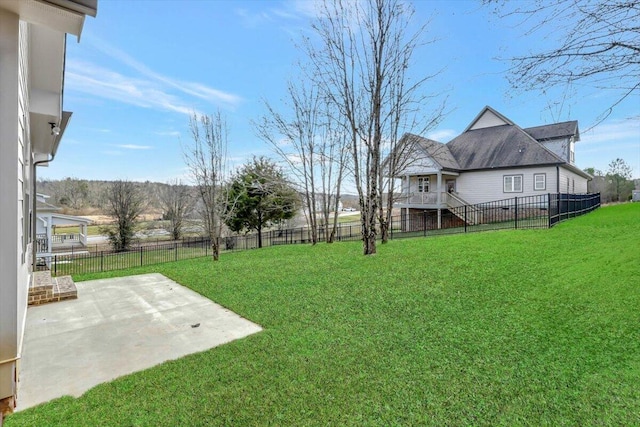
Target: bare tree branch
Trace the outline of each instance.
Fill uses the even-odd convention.
[[[516,17],[526,36],[552,41],[553,47],[538,51],[534,51],[512,58],[508,78],[512,86],[517,89],[543,91],[554,86],[579,85],[616,93],[616,100],[610,105],[605,107],[596,124],[602,122],[621,102],[640,91],[640,4],[635,0],[598,1],[594,0],[565,0],[526,2],[504,3],[497,0],[483,0],[484,5],[493,5],[496,13],[502,18]]]

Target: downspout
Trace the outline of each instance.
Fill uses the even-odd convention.
[[[560,194],[560,178],[559,165],[556,165],[556,188],[557,186],[556,193]]]
[[[33,184],[32,185],[32,225],[31,223],[32,231],[32,241],[34,246],[32,249],[32,273],[36,272],[37,262],[37,234],[36,230],[37,224],[37,213],[36,209],[37,199],[37,185],[36,166],[53,161],[55,157],[55,153],[53,153],[50,158],[43,160],[33,162],[32,169]]]
[[[46,159],[33,162],[32,177],[32,213],[32,241],[36,247],[32,247],[32,271],[36,272],[37,252],[36,253],[37,246],[37,235],[36,231],[37,225],[36,207],[37,203],[37,194],[36,190],[37,180],[36,166],[52,162],[55,158],[59,144],[70,119],[72,114],[71,112],[63,111],[61,119],[58,126],[60,129],[59,133],[55,136],[52,148],[48,158]]]

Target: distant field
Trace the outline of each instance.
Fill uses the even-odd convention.
[[[281,246],[222,255],[220,263],[204,258],[81,277],[75,280],[160,272],[265,328],[263,332],[221,347],[175,360],[96,387],[78,399],[65,397],[6,418],[6,426],[185,425],[319,425],[541,426],[640,426],[640,203],[606,207],[548,229],[502,231],[398,240],[379,246],[378,255],[362,257],[360,242]]]

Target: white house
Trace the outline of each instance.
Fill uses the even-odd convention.
[[[551,193],[587,193],[587,181],[592,177],[575,165],[575,143],[580,140],[577,120],[523,129],[487,105],[461,134],[445,144],[410,134],[404,135],[396,152],[397,166],[393,177],[402,181],[402,192],[396,205],[407,218],[414,214],[430,211],[437,214],[439,229],[442,211],[465,205],[471,205],[509,198],[540,195]]]
[[[39,263],[40,259],[48,264],[53,254],[54,249],[63,250],[86,247],[87,243],[87,227],[92,221],[86,218],[59,213],[62,209],[47,202],[48,196],[41,194],[36,194],[36,256]],[[60,226],[66,227],[71,226],[77,227],[77,232],[61,234],[55,234],[55,228]]]
[[[97,11],[97,0],[0,0],[0,417],[14,408],[16,400],[16,384],[19,376],[20,360],[27,305],[27,295],[35,257],[33,245],[35,230],[35,177],[37,165],[44,165],[53,160],[71,113],[62,111],[66,33],[80,37],[86,15],[95,16]]]

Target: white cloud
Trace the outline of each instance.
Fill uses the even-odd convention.
[[[459,134],[457,131],[450,129],[442,129],[427,133],[427,138],[431,139],[438,142],[447,142]]]
[[[581,140],[576,145],[576,155],[578,164],[585,167],[593,167],[606,172],[611,161],[617,158],[621,158],[633,169],[632,174],[634,178],[640,177],[640,118],[636,116],[626,120],[613,120],[605,122],[588,131],[581,134]]]
[[[174,131],[159,131],[155,132],[156,135],[163,136],[176,137],[180,137],[181,135],[182,134],[178,131],[172,130]]]
[[[145,145],[125,144],[120,144],[115,146],[117,146],[117,147],[130,150],[148,150],[154,148],[151,146]]]
[[[592,130],[581,134],[581,143],[585,145],[597,144],[605,142],[612,143],[626,141],[634,142],[640,146],[640,118],[634,118],[626,120],[618,120],[610,122],[606,122],[597,126]]]
[[[66,82],[68,89],[141,107],[176,112],[188,115],[193,114],[195,110],[196,98],[221,107],[234,109],[243,101],[240,96],[211,87],[199,82],[184,81],[171,78],[156,72],[126,53],[100,40],[94,43],[96,48],[109,57],[129,67],[134,71],[134,75],[127,75],[90,62],[74,60],[68,60],[66,67]]]
[[[137,71],[143,75],[157,82],[161,82],[182,92],[211,102],[224,104],[228,107],[235,107],[242,101],[241,97],[224,91],[209,87],[201,83],[195,82],[188,82],[170,78],[152,70],[145,65],[126,53],[102,41],[97,41],[96,47],[109,56],[121,62]]]
[[[318,13],[319,0],[294,0],[292,1],[286,1],[273,8],[263,11],[252,13],[250,9],[243,8],[239,8],[235,10],[236,15],[240,18],[240,24],[246,28],[255,28],[261,25],[273,25],[277,22],[284,23],[290,23],[294,22],[299,23],[310,18],[315,18]],[[292,34],[292,29],[282,25],[280,28]]]
[[[90,63],[70,60],[67,64],[65,76],[65,81],[67,89],[121,102],[145,108],[157,109],[176,112],[189,115],[193,113],[193,108],[177,97],[165,91],[152,82],[134,77],[125,76],[121,74]]]

